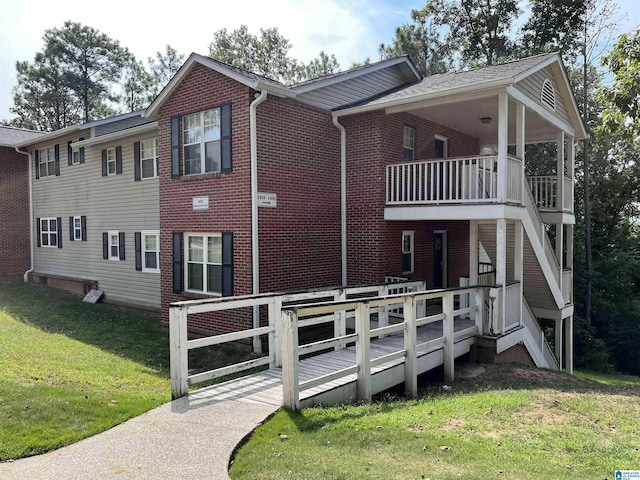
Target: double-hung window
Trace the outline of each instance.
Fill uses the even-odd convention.
[[[142,240],[141,245],[142,253],[141,251],[142,271],[151,272],[160,272],[159,253],[160,253],[159,246],[160,245],[159,238],[159,232],[155,231],[147,232],[143,231],[141,234]]]
[[[183,142],[184,174],[189,175],[221,171],[221,132],[220,107],[184,116],[183,123],[182,138]]]
[[[210,294],[222,294],[222,234],[185,234],[186,281],[187,291]]]
[[[402,231],[402,273],[413,273],[414,269],[414,231]]]
[[[40,242],[43,247],[58,247],[58,237],[60,232],[58,232],[58,223],[56,218],[40,218]]]
[[[51,176],[55,175],[56,171],[55,166],[55,150],[53,146],[48,148],[42,149],[39,150],[39,176],[42,177],[47,176]]]
[[[108,256],[109,260],[120,260],[120,249],[119,236],[119,232],[115,231],[109,231],[108,234],[108,248],[109,254]]]
[[[140,142],[140,171],[142,179],[153,178],[157,177],[158,173],[157,160],[157,139],[148,139]]]
[[[414,159],[415,135],[415,131],[413,127],[403,126],[403,159],[406,161],[413,161]]]
[[[107,171],[107,175],[112,175],[116,174],[116,149],[114,148],[108,148],[106,151],[106,159]]]
[[[82,220],[80,216],[74,216],[72,222],[73,220],[73,239],[74,241],[78,241],[82,240]]]

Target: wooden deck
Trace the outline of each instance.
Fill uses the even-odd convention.
[[[283,405],[282,368],[274,368],[222,383],[200,389],[189,394],[190,402],[216,402],[228,400],[237,400],[278,405]],[[301,383],[357,364],[355,346],[350,346],[343,349],[331,351],[300,360],[299,367],[299,377]],[[352,374],[301,392],[300,403],[303,408],[319,404],[332,405],[356,401],[356,374]],[[404,382],[404,357],[371,368],[373,392],[379,392]],[[474,335],[462,333],[475,325],[473,320],[461,318],[454,322],[455,340],[454,352],[456,358],[468,352],[475,339]],[[402,334],[393,334],[380,339],[371,340],[371,360],[404,349]],[[443,364],[443,347],[435,347],[429,350],[417,352],[418,359],[417,363],[418,373],[423,373]],[[443,328],[441,320],[418,328],[418,344],[441,337]]]

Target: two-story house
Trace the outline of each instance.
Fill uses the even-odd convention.
[[[86,288],[97,285],[109,301],[162,309],[165,324],[170,303],[180,300],[343,285],[368,284],[413,277],[426,279],[429,289],[472,284],[492,285],[491,308],[495,315],[490,330],[502,334],[540,318],[555,320],[557,358],[566,351],[567,368],[571,369],[574,143],[586,135],[560,57],[555,53],[477,69],[422,78],[407,57],[388,60],[290,87],[193,53],[147,110],[55,132],[18,145],[30,156],[36,245],[32,278],[50,282],[72,281]],[[190,317],[192,331],[227,331],[260,321],[260,311],[232,316],[206,315]],[[527,144],[554,142],[557,153],[542,176],[526,176],[528,169]]]

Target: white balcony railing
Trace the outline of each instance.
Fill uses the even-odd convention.
[[[546,175],[544,176],[533,176],[527,177],[527,182],[538,208],[543,211],[563,211],[573,212],[573,182],[571,178],[563,177],[563,203],[559,205],[558,185],[557,176],[553,175]]]
[[[499,189],[498,168],[498,156],[479,156],[460,158],[436,159],[416,162],[397,164],[387,166],[387,205],[394,205],[497,202]],[[506,173],[507,178],[506,201],[521,202],[522,190],[522,162],[514,157],[508,157]]]

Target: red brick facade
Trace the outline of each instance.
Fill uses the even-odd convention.
[[[30,261],[28,174],[29,165],[28,157],[18,153],[13,148],[0,147],[0,202],[3,214],[0,224],[0,281],[21,279],[24,272],[29,269]]]

